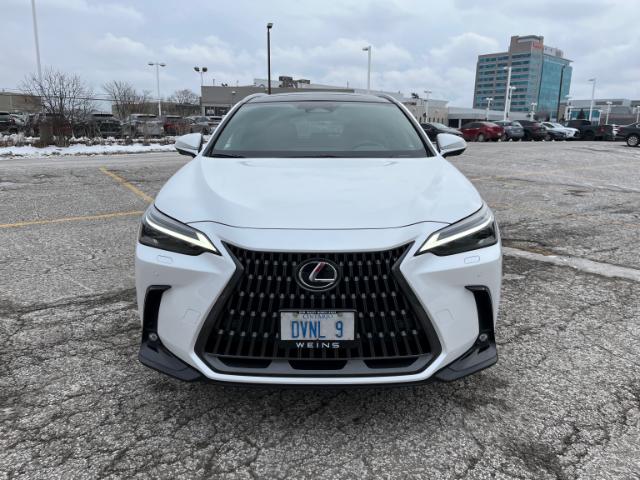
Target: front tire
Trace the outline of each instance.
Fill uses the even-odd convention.
[[[485,138],[483,134],[481,133],[477,135],[476,140],[478,142],[484,142],[485,140]]]
[[[626,142],[627,146],[632,147],[638,147],[640,144],[640,136],[637,134],[631,134],[626,138]]]

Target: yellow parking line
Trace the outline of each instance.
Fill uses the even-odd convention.
[[[61,223],[79,221],[108,219],[112,218],[129,216],[140,215],[144,213],[141,209],[136,211],[118,212],[85,216],[67,217],[55,219],[27,221],[4,224],[0,224],[0,228],[12,228],[36,225],[41,225]]]
[[[108,170],[104,167],[100,167],[99,170],[103,173],[109,176],[115,180],[123,186],[127,188],[139,197],[149,203],[153,203],[154,199],[123,178],[116,174]]]

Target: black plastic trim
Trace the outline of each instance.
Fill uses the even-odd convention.
[[[477,340],[471,348],[460,357],[446,367],[436,373],[434,377],[443,381],[453,381],[467,376],[494,365],[498,359],[493,318],[493,309],[490,289],[485,286],[472,285],[465,288],[473,293],[478,313],[479,332]]]
[[[202,379],[202,374],[189,365],[185,363],[170,352],[157,337],[158,316],[163,293],[172,287],[165,285],[153,285],[148,287],[145,296],[142,319],[142,338],[138,358],[143,365],[173,377],[186,381],[192,381]],[[151,334],[155,334],[157,339],[150,339]]]
[[[354,374],[340,374],[340,378],[357,377],[378,377],[402,375],[414,375],[423,371],[440,355],[442,348],[437,334],[430,319],[410,286],[400,271],[400,266],[414,245],[410,243],[403,254],[392,267],[392,272],[409,301],[419,320],[423,325],[431,348],[430,352],[422,357],[428,357],[424,365],[417,370],[405,373],[387,372],[383,368],[378,372],[367,374],[358,373]],[[234,262],[236,269],[206,318],[195,345],[195,353],[212,371],[226,375],[258,376],[267,377],[299,377],[300,375],[273,373],[261,373],[258,368],[256,372],[229,372],[221,371],[213,365],[205,351],[206,344],[214,326],[217,317],[225,306],[226,301],[239,283],[244,270],[241,264],[223,242],[226,253]],[[334,374],[310,374],[304,376],[319,378],[337,376]]]

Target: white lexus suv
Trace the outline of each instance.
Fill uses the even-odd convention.
[[[493,365],[497,360],[494,332],[501,287],[501,248],[498,229],[492,213],[470,182],[443,157],[462,153],[467,146],[460,137],[440,133],[434,146],[407,109],[391,97],[340,93],[316,92],[250,96],[234,106],[205,145],[200,134],[185,135],[176,142],[177,151],[195,157],[168,181],[142,219],[136,253],[136,288],[142,323],[141,363],[182,380],[204,379],[234,383],[308,385],[404,384],[434,380],[453,380]]]

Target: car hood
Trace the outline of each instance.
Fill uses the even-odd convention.
[[[400,227],[420,222],[452,223],[469,215],[481,207],[482,201],[474,187],[456,168],[440,157],[395,159],[351,158],[272,158],[242,159],[197,157],[174,175],[161,190],[155,201],[157,207],[166,214],[186,223],[210,221],[237,227],[260,228],[323,229],[384,228]]]

